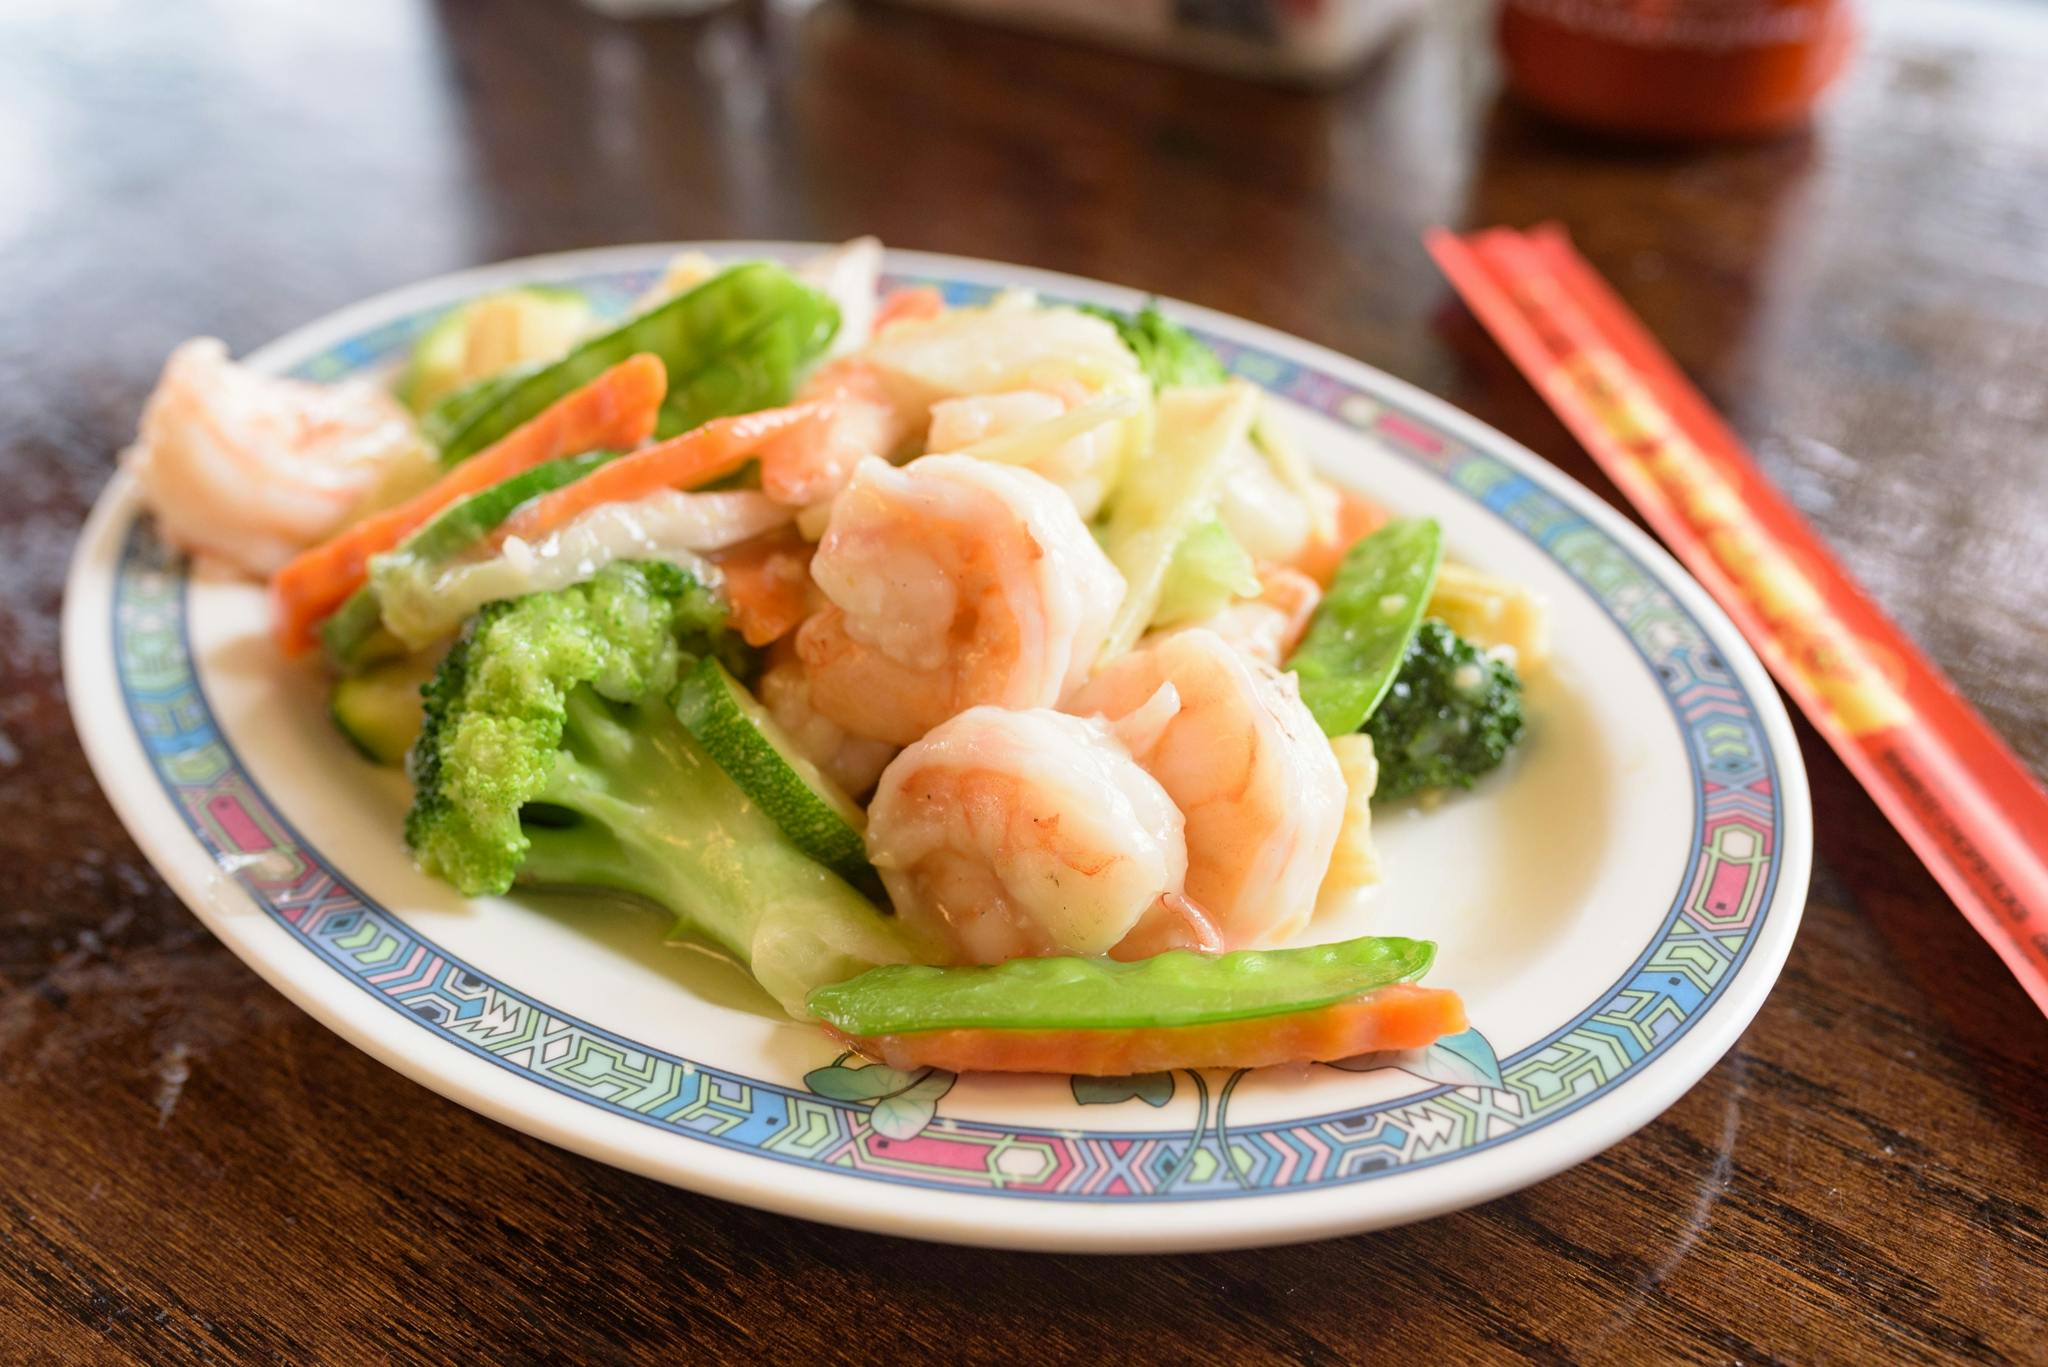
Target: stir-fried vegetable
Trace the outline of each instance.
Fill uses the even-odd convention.
[[[1128,650],[1155,617],[1172,563],[1186,537],[1213,516],[1218,489],[1229,451],[1245,437],[1257,408],[1257,390],[1244,381],[1215,388],[1170,390],[1159,398],[1155,436],[1151,452],[1127,470],[1111,506],[1104,540],[1106,549],[1127,583],[1126,594],[1111,627],[1102,655],[1107,659]]]
[[[913,960],[919,953],[902,928],[826,867],[805,855],[700,747],[667,703],[653,695],[634,703],[612,703],[585,685],[565,697],[560,747],[524,815],[519,885],[530,889],[584,888],[629,893],[675,915],[675,937],[697,939],[730,955],[794,1016],[801,1017],[808,992],[880,965]]]
[[[1391,687],[1422,619],[1441,556],[1441,533],[1433,519],[1408,519],[1391,522],[1356,544],[1346,555],[1287,667],[1300,677],[1302,698],[1327,736],[1358,731]]]
[[[1139,378],[1138,362],[1109,323],[1067,308],[1041,308],[1027,298],[974,308],[952,309],[929,319],[900,321],[879,335],[861,355],[903,402],[920,406],[953,396],[992,393],[1060,380],[1077,381],[1092,391],[1110,387],[1119,377]]]
[[[1331,747],[1345,779],[1345,800],[1339,836],[1318,891],[1318,911],[1341,902],[1355,892],[1380,881],[1380,863],[1372,832],[1371,802],[1378,790],[1379,767],[1372,739],[1366,732],[1331,737]]]
[[[335,682],[329,698],[330,715],[340,733],[365,757],[377,765],[399,767],[419,733],[423,718],[422,688],[436,671],[438,661],[431,653],[381,661],[361,671],[345,675]]]
[[[1425,621],[1410,644],[1394,683],[1366,726],[1379,764],[1378,797],[1394,800],[1426,789],[1471,786],[1479,777],[1501,765],[1518,740],[1524,725],[1521,681],[1512,665],[1460,636],[1439,621]]]
[[[606,889],[644,898],[677,914],[678,932],[703,938],[732,955],[791,1010],[799,1010],[806,991],[912,955],[900,932],[849,886],[800,851],[700,748],[669,703],[679,672],[697,656],[726,646],[717,598],[671,565],[618,563],[585,584],[484,609],[428,686],[426,723],[409,761],[417,792],[405,833],[422,866],[472,895],[514,886]]]
[[[529,285],[485,295],[449,311],[415,345],[408,367],[395,392],[416,413],[427,413],[454,391],[519,366],[540,363],[563,354],[589,331],[595,316],[584,296],[571,290]]]
[[[990,436],[950,453],[1003,464],[1032,466],[1055,448],[1107,423],[1127,418],[1142,412],[1141,400],[1129,393],[1112,389],[1065,413]]]
[[[1235,599],[1257,597],[1262,590],[1254,561],[1219,519],[1213,516],[1192,529],[1175,550],[1150,621],[1153,626],[1168,626],[1211,617]]]
[[[1217,355],[1185,328],[1165,316],[1151,301],[1133,315],[1102,306],[1082,305],[1080,311],[1109,321],[1135,356],[1148,379],[1158,389],[1177,386],[1210,386],[1222,384],[1230,377]]]
[[[468,894],[582,886],[634,894],[676,913],[679,928],[730,953],[793,1012],[810,989],[913,956],[902,932],[842,880],[803,853],[703,751],[670,702],[681,672],[697,659],[731,648],[717,597],[672,565],[619,563],[584,584],[486,608],[451,652],[427,691],[426,723],[408,761],[417,792],[405,834],[421,865]]]
[[[567,395],[404,503],[366,518],[287,563],[272,579],[277,638],[286,655],[298,655],[315,643],[314,628],[363,584],[371,557],[393,548],[450,504],[550,460],[597,449],[635,447],[653,431],[666,383],[662,362],[645,354],[629,357]]]
[[[660,411],[657,436],[675,435],[715,417],[748,412],[788,401],[799,372],[825,350],[838,324],[838,311],[829,299],[770,262],[736,264],[692,289],[577,346],[557,361],[496,376],[453,394],[422,418],[423,431],[440,447],[444,464],[456,464],[492,444],[607,368],[639,353],[651,353],[665,365],[669,383]]]
[[[810,994],[809,1009],[838,1035],[890,1065],[1117,1075],[1179,1067],[1244,1066],[1340,1058],[1372,1050],[1417,1047],[1465,1027],[1462,1005],[1451,992],[1404,986],[1427,971],[1436,950],[1431,942],[1387,937],[1367,937],[1333,944],[1286,950],[1251,950],[1215,956],[1175,950],[1127,964],[1105,959],[1026,958],[989,966],[881,968]]]
[[[331,663],[345,670],[358,669],[384,655],[401,652],[407,645],[383,629],[381,580],[385,586],[402,577],[419,577],[451,562],[492,533],[513,511],[530,499],[582,477],[617,453],[600,451],[559,458],[524,471],[449,505],[394,549],[371,558],[369,579],[319,629],[323,650]]]
[[[543,787],[558,755],[568,693],[586,683],[616,702],[667,698],[685,665],[722,644],[724,610],[714,593],[672,565],[616,563],[588,583],[485,608],[453,648],[427,691],[426,724],[407,764],[417,792],[406,826],[406,838],[423,868],[445,878],[466,893],[502,892],[511,887],[527,848],[520,811]]]
[[[485,604],[558,589],[588,580],[616,561],[647,560],[678,564],[707,581],[715,578],[700,553],[730,545],[785,523],[790,513],[755,490],[690,492],[663,489],[631,501],[602,503],[534,542],[509,543],[445,564],[379,560],[373,577],[386,630],[406,646],[420,648],[454,634],[465,619]]]
[[[757,700],[714,658],[705,658],[683,678],[677,694],[676,711],[701,746],[748,797],[757,803],[798,848],[864,891],[878,895],[881,886],[861,840],[867,819],[860,807],[795,747]]]
[[[505,522],[496,536],[501,541],[514,535],[529,541],[556,529],[598,505],[636,499],[666,489],[695,489],[734,472],[756,453],[769,438],[811,417],[816,409],[806,404],[716,419],[609,464],[604,470],[536,499]]]
[[[1428,615],[1445,623],[1461,636],[1483,647],[1511,649],[1513,664],[1524,673],[1542,669],[1549,653],[1549,623],[1546,602],[1530,587],[1464,565],[1446,562],[1441,568],[1430,597]]]
[[[837,1028],[857,1036],[906,1035],[949,1029],[1019,1030],[1028,1029],[1103,1030],[1180,1027],[1278,1015],[1333,1004],[1385,985],[1421,978],[1434,959],[1433,942],[1395,937],[1363,937],[1343,942],[1290,950],[1246,950],[1218,956],[1179,950],[1132,962],[1074,957],[1019,958],[1001,964],[954,967],[905,966],[883,970],[819,991],[810,1002],[815,1014]]]

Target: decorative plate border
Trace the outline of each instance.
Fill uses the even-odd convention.
[[[1700,624],[1633,555],[1558,498],[1508,465],[1459,441],[1395,401],[1263,349],[1205,333],[1232,369],[1313,410],[1367,432],[1496,513],[1565,567],[1621,626],[1657,678],[1685,738],[1697,790],[1693,846],[1680,893],[1648,947],[1599,1000],[1550,1036],[1501,1062],[1504,1086],[1440,1086],[1354,1110],[1231,1129],[1202,1134],[1009,1127],[942,1117],[911,1140],[877,1134],[864,1107],[712,1068],[646,1047],[549,1008],[452,957],[363,894],[293,830],[253,780],[217,725],[191,663],[184,567],[139,516],[124,538],[110,622],[120,690],[136,733],[163,788],[205,851],[299,942],[365,992],[462,1049],[575,1100],[735,1151],[891,1184],[1062,1201],[1116,1202],[1226,1198],[1319,1188],[1435,1165],[1530,1133],[1610,1092],[1679,1038],[1730,981],[1762,931],[1778,880],[1783,813],[1774,762],[1755,706]],[[342,340],[293,369],[304,378],[328,379],[389,360],[439,314],[427,309]],[[655,273],[624,269],[572,279],[602,307],[624,305]],[[990,285],[921,276],[958,304],[988,297]]]

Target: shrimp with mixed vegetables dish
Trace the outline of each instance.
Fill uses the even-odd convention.
[[[403,837],[419,867],[467,895],[575,888],[626,894],[668,911],[676,933],[733,959],[794,1015],[893,1065],[1101,1073],[1324,1060],[1419,1046],[1466,1026],[1456,994],[1415,985],[1435,947],[1389,936],[1318,943],[1316,913],[1380,881],[1370,805],[1474,785],[1507,760],[1523,729],[1520,674],[1549,653],[1541,599],[1477,569],[1444,565],[1439,528],[1325,483],[1289,441],[1280,406],[1164,313],[1053,304],[1016,290],[957,306],[934,286],[885,279],[880,245],[867,238],[793,268],[685,252],[621,315],[558,285],[503,290],[436,315],[390,392],[366,378],[325,385],[256,374],[204,339],[174,351],[126,463],[168,539],[268,576],[281,653],[321,652],[338,729],[370,761],[403,766],[414,793]]]

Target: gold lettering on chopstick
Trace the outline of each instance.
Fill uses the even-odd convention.
[[[1841,728],[1854,737],[1885,730],[1909,720],[1912,710],[1880,666],[1871,646],[1852,633],[1829,608],[1826,598],[1759,521],[1739,493],[1638,382],[1621,358],[1612,352],[1573,350],[1565,356],[1564,369],[1609,435],[1624,446],[1686,518],[1720,566],[1770,628],[1783,661],[1809,687]]]

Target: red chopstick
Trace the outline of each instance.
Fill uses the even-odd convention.
[[[1839,565],[1821,538],[1763,476],[1744,447],[1632,313],[1553,225],[1523,233],[1497,228],[1462,237],[1437,229],[1427,239],[1429,250],[1464,300],[1622,492],[1729,614],[1777,678],[2041,1009],[2048,1014],[2048,794],[1975,710]]]

